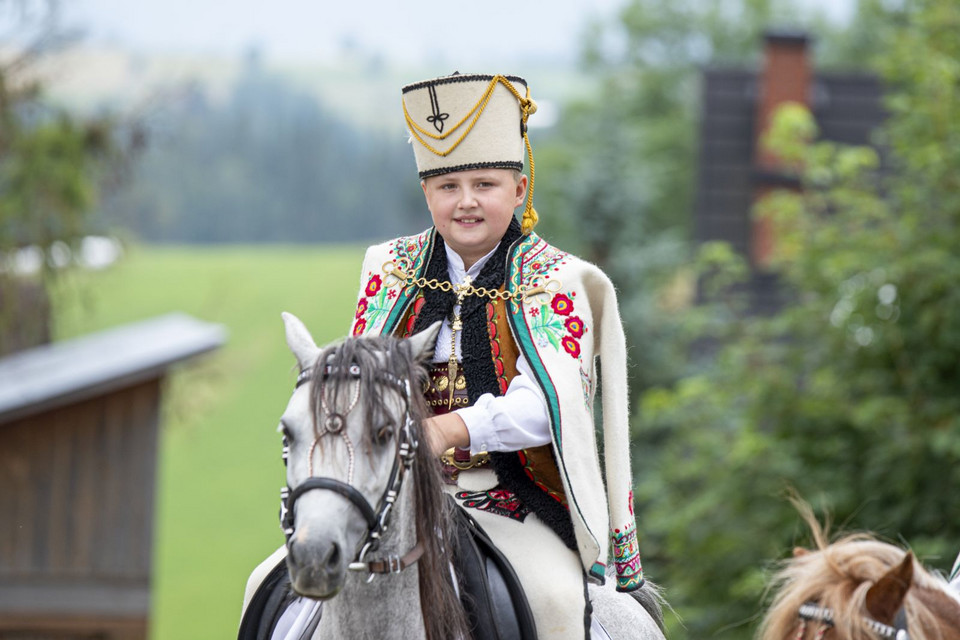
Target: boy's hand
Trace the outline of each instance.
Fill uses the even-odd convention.
[[[465,423],[455,411],[447,414],[434,416],[424,421],[425,434],[432,452],[436,457],[453,447],[467,448],[470,444],[470,438]]]

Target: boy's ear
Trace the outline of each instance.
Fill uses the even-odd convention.
[[[525,198],[528,185],[528,179],[526,175],[521,173],[518,181],[517,182],[517,202],[516,206],[519,206],[523,202]]]

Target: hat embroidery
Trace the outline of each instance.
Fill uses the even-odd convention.
[[[431,105],[432,114],[425,119],[433,125],[439,133],[442,133],[444,128],[444,121],[449,117],[449,113],[441,113],[438,102],[435,85],[430,85],[428,89]]]

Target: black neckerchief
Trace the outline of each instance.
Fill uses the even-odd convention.
[[[501,395],[500,389],[492,357],[485,308],[490,299],[476,295],[466,297],[461,306],[461,361],[471,406],[483,394]],[[491,465],[501,485],[512,492],[554,530],[569,548],[576,549],[575,535],[569,513],[565,507],[536,486],[526,473],[517,454],[513,452],[491,452]],[[493,254],[481,270],[473,285],[493,290],[499,289],[504,283],[506,275],[506,262],[509,251],[522,234],[519,222],[514,218]],[[424,287],[423,294],[425,301],[418,315],[412,333],[418,333],[437,321],[450,318],[456,299],[454,293]],[[436,232],[432,255],[422,276],[428,280],[449,281],[448,262],[443,238]]]

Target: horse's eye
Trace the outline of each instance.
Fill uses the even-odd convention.
[[[390,425],[386,425],[377,430],[376,435],[376,439],[378,443],[382,444],[393,437],[394,431],[393,427]]]

